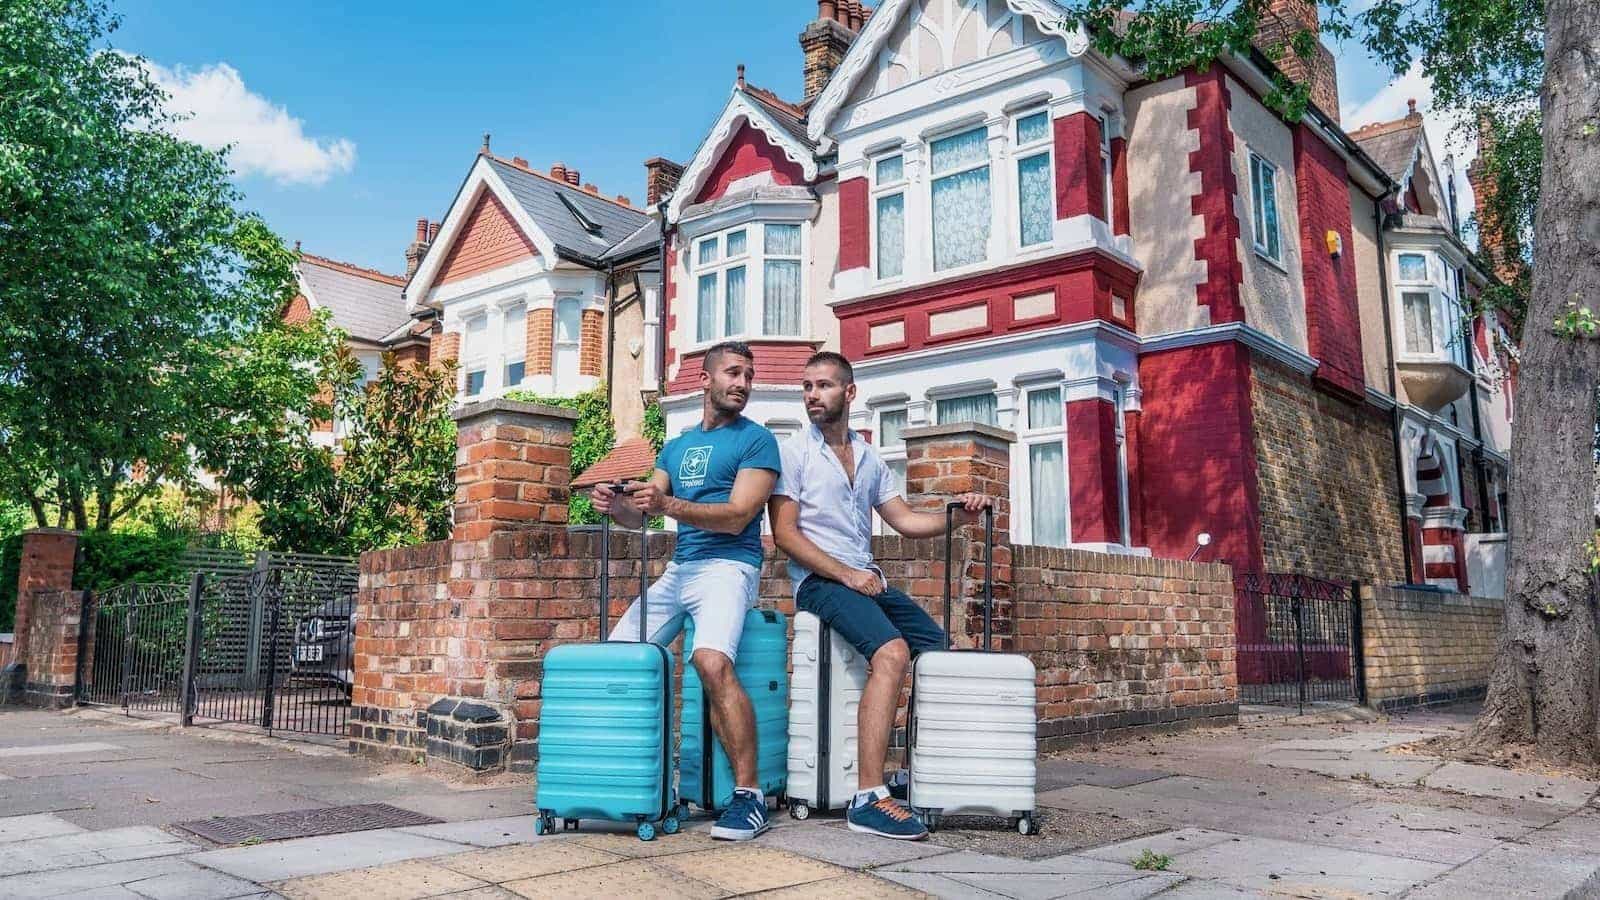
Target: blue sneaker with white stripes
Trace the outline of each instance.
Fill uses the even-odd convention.
[[[770,828],[770,823],[765,801],[752,792],[744,790],[736,790],[730,805],[710,831],[710,836],[715,839],[738,841],[751,840]]]

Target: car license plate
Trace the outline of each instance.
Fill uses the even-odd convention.
[[[323,659],[323,648],[319,646],[310,646],[297,648],[298,661],[303,662],[321,662]]]

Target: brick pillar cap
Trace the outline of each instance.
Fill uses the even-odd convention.
[[[575,421],[579,418],[579,413],[575,410],[536,403],[498,398],[467,404],[457,409],[452,415],[456,422],[461,423],[474,419],[490,417],[505,414],[551,418]]]
[[[1015,443],[1017,438],[1014,432],[994,426],[972,422],[965,422],[907,428],[902,433],[902,437],[905,441],[933,439],[969,435],[995,442],[1007,444]]]
[[[52,527],[45,527],[41,528],[33,528],[25,530],[22,535],[69,535],[76,536],[80,533],[75,530]]]

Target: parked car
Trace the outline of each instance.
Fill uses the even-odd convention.
[[[353,643],[355,604],[355,595],[347,595],[327,602],[297,621],[292,659],[292,675],[297,678],[331,680],[339,684],[348,692],[353,686]]]

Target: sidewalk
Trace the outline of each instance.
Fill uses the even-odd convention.
[[[711,842],[699,817],[681,834],[643,843],[628,833],[532,834],[532,790],[525,784],[452,785],[408,766],[378,767],[325,749],[312,756],[274,741],[246,741],[67,714],[0,712],[0,897],[78,896],[115,898],[348,897],[875,897],[879,896],[1189,898],[1275,896],[1600,897],[1600,810],[1592,802],[1599,784],[1448,762],[1388,749],[1465,725],[1467,712],[1423,713],[1383,721],[1316,724],[1265,721],[1234,729],[1161,737],[1077,752],[1040,763],[1041,837],[1022,837],[995,825],[942,830],[926,843],[906,844],[852,834],[831,816],[798,823],[779,813],[772,832],[750,845]],[[192,819],[301,811],[375,803],[426,814],[443,822],[224,847],[173,826]]]

